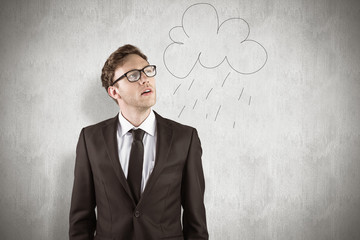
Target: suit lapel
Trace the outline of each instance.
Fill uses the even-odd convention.
[[[173,135],[171,127],[168,124],[165,119],[164,119],[154,111],[156,117],[157,125],[157,137],[156,150],[155,165],[152,173],[149,178],[139,202],[140,205],[143,200],[149,193],[152,187],[155,183],[159,175],[164,167],[166,162],[168,158],[167,157],[170,151],[171,146],[172,142],[172,135]]]
[[[111,161],[112,165],[117,176],[120,182],[131,199],[134,201],[128,184],[127,181],[120,164],[118,152],[117,135],[118,118],[118,114],[110,123],[102,128],[103,135],[107,152]]]

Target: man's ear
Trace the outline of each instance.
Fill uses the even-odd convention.
[[[108,93],[110,97],[111,97],[116,100],[119,99],[121,99],[121,96],[120,96],[117,88],[113,86],[109,86],[107,90]]]

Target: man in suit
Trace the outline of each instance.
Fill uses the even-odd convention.
[[[204,193],[205,185],[201,159],[202,151],[200,141],[196,129],[178,123],[162,117],[150,108],[156,103],[156,89],[155,84],[156,66],[149,64],[145,55],[137,48],[131,45],[124,45],[111,54],[107,60],[102,70],[101,81],[107,92],[117,103],[120,109],[118,115],[112,118],[82,129],[76,149],[75,175],[71,203],[69,236],[71,240],[95,239],[100,240],[117,240],[194,239],[208,239],[204,201]],[[181,222],[181,206],[184,210]]]

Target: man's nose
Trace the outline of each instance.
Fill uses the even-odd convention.
[[[149,81],[149,79],[145,74],[144,72],[141,72],[140,79],[139,80],[140,84],[143,84]]]

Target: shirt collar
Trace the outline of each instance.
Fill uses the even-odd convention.
[[[127,119],[125,119],[120,110],[118,115],[120,128],[120,136],[123,137],[129,130],[133,129],[137,129],[139,128],[143,130],[147,133],[153,136],[155,135],[156,125],[156,120],[154,112],[151,110],[149,115],[148,116],[139,127],[137,127],[133,126]]]

